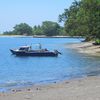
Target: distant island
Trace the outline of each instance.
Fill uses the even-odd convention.
[[[42,22],[42,25],[36,25],[32,27],[25,23],[21,23],[17,25],[14,26],[12,31],[8,31],[1,33],[4,35],[15,35],[32,36],[38,37],[47,36],[81,36],[85,38],[85,41],[89,41],[93,40],[94,41],[98,44],[100,44],[100,0],[85,0],[77,1],[75,0],[69,8],[64,10],[65,11],[61,14],[60,14],[58,18],[59,22],[64,22],[64,26],[60,26],[57,22],[50,21],[46,21]]]
[[[21,23],[17,25],[16,25],[12,28],[15,30],[11,31],[7,31],[2,34],[5,35],[17,35],[32,36],[59,36],[57,35],[61,36],[59,35],[65,35],[64,29],[65,28],[61,26],[56,22],[48,21],[44,21],[41,26],[39,26],[41,25],[35,26],[33,28],[27,24],[25,23]]]

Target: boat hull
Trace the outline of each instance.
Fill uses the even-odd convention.
[[[49,51],[41,52],[35,52],[23,51],[18,51],[10,49],[10,52],[11,50],[12,54],[15,54],[17,56],[53,56],[51,57],[56,56],[58,56],[58,53],[54,52],[47,52]]]

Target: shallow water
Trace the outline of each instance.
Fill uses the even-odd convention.
[[[80,77],[95,75],[99,75],[100,73],[100,57],[95,57],[84,54],[81,54],[74,50],[66,48],[67,44],[72,43],[78,43],[83,39],[73,38],[23,38],[4,37],[0,38],[0,47],[1,45],[0,52],[0,91],[3,91],[8,90],[12,88],[19,87],[28,86],[34,84],[48,83],[68,79]],[[56,49],[62,53],[62,55],[60,55],[57,57],[19,57],[12,55],[10,51],[8,50],[11,48],[15,48],[24,45],[32,45],[33,48],[37,49],[38,47],[37,43],[41,43],[43,47],[43,48],[47,48],[51,50]]]

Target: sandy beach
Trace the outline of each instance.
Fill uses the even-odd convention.
[[[41,86],[34,86],[30,88],[22,89],[23,90],[19,89],[10,91],[12,92],[6,93],[0,93],[0,100],[100,100],[100,77],[87,77],[89,78],[79,79],[71,80],[59,83],[54,83],[49,85]]]
[[[89,77],[81,78],[77,79],[62,81],[64,82],[56,83],[56,82],[51,84],[45,85],[40,85],[29,87],[22,89],[12,89],[12,90],[8,92],[4,92],[0,93],[0,100],[100,100],[100,77],[98,76],[91,76]],[[100,55],[99,53],[100,51],[100,46],[96,46],[92,45],[92,42],[87,42],[89,43],[85,42],[87,43],[80,43],[68,45],[65,47],[73,48],[71,49],[76,49],[77,51],[81,53],[85,53],[93,55]]]
[[[100,45],[93,45],[93,41],[89,42],[83,42],[74,44],[66,45],[66,48],[70,48],[76,50],[80,53],[83,53],[95,56],[100,56]]]

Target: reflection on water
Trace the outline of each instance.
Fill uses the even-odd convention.
[[[26,86],[39,83],[48,83],[62,80],[67,79],[78,77],[89,76],[95,75],[99,75],[100,73],[100,57],[95,57],[84,54],[81,54],[77,52],[74,50],[66,48],[65,45],[65,43],[67,47],[67,44],[72,43],[76,43],[80,42],[81,39],[73,38],[0,38],[0,45],[2,46],[0,49],[0,90],[3,90],[8,89],[12,87]],[[37,48],[37,46],[33,44],[38,44],[36,43],[41,43],[43,47],[43,48],[47,48],[51,50],[56,49],[62,53],[62,55],[60,55],[57,57],[18,57],[11,54],[9,50],[10,48],[14,48],[18,47],[22,45],[28,45],[32,44],[33,48]]]

